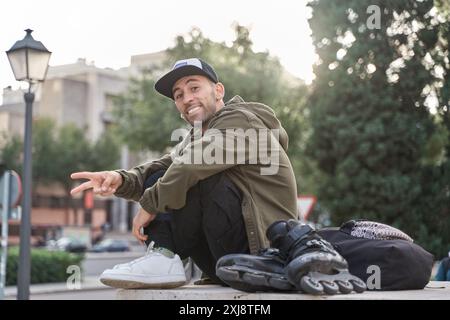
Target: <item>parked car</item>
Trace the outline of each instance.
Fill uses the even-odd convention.
[[[92,247],[91,252],[121,252],[130,251],[130,247],[127,241],[126,240],[114,239],[105,239],[100,242]]]
[[[86,243],[74,238],[64,237],[57,240],[52,240],[47,243],[47,248],[51,250],[60,250],[75,253],[82,253],[87,251],[87,247]]]

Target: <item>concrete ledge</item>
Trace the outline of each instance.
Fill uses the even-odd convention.
[[[341,294],[333,296],[316,296],[298,293],[247,293],[230,288],[213,285],[203,286],[187,285],[176,289],[164,290],[160,289],[150,290],[118,290],[116,294],[116,299],[125,300],[450,300],[450,282],[442,282],[432,281],[422,290],[386,291],[367,291],[361,294],[354,293],[345,295]]]

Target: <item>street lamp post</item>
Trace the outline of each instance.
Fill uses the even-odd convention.
[[[20,250],[18,274],[18,291],[17,298],[20,300],[29,300],[29,295],[30,273],[31,270],[30,259],[31,223],[31,197],[32,175],[32,156],[31,152],[32,140],[32,106],[35,96],[31,89],[33,84],[44,81],[47,71],[51,52],[47,50],[41,42],[34,40],[31,34],[32,30],[26,29],[26,35],[23,39],[18,41],[6,52],[15,77],[17,81],[27,81],[29,84],[28,91],[23,95],[26,103],[25,124],[24,154],[23,175],[23,208],[20,229]]]

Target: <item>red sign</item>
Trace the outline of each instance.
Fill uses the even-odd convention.
[[[14,171],[12,170],[7,170],[10,174],[10,182],[9,195],[11,200],[10,207],[11,208],[16,208],[20,204],[22,193],[22,185],[20,176]],[[5,182],[6,173],[0,177],[0,206],[4,205],[3,204],[3,194],[5,191]]]
[[[93,192],[92,190],[88,190],[85,192],[84,199],[84,205],[85,209],[93,209],[94,207],[94,197]]]
[[[299,216],[300,221],[301,220],[306,221],[313,210],[317,200],[315,196],[298,196],[297,204]]]

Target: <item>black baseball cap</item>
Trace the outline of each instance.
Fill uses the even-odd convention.
[[[155,84],[155,90],[161,94],[173,100],[173,95],[172,90],[174,85],[177,81],[183,77],[191,75],[200,75],[204,76],[208,78],[215,83],[217,83],[218,79],[217,75],[214,70],[209,64],[202,60],[198,58],[190,58],[176,61],[171,71],[162,76]]]

